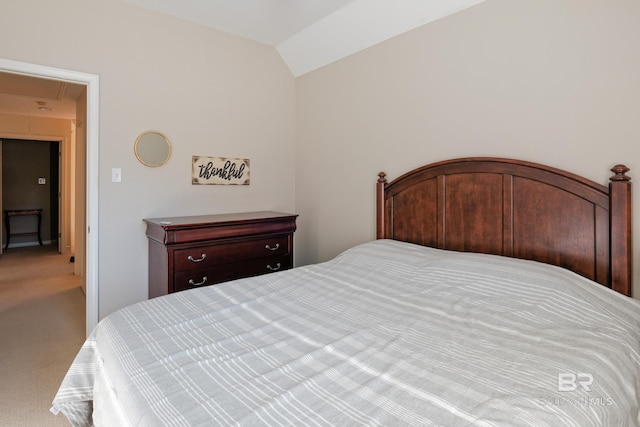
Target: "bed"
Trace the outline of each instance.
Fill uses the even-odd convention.
[[[62,412],[75,426],[212,426],[216,425],[421,426],[639,426],[640,396],[640,303],[631,297],[631,187],[626,166],[617,165],[607,186],[544,165],[508,159],[466,158],[434,163],[414,170],[388,183],[382,172],[377,183],[377,239],[350,248],[329,261],[280,272],[167,295],[125,307],[103,319],[84,343],[54,399],[52,413]]]

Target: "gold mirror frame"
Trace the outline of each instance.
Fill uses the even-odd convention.
[[[151,130],[142,133],[138,136],[134,144],[134,152],[137,159],[146,166],[151,167],[156,167],[164,165],[168,161],[171,156],[172,152],[171,144],[166,136],[160,132]]]

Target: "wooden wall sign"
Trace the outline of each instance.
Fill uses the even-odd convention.
[[[192,184],[205,185],[249,185],[249,159],[228,158],[218,157],[192,156]]]

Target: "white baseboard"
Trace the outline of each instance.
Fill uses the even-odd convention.
[[[39,242],[35,241],[36,242],[26,242],[10,243],[7,249],[17,248],[22,247],[26,247],[39,246]],[[50,245],[53,243],[51,240],[43,240],[43,246]],[[6,243],[3,243],[2,245],[3,249]]]

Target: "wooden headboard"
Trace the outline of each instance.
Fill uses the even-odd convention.
[[[614,166],[608,187],[570,173],[543,165],[511,159],[491,158],[462,158],[430,164],[411,171],[387,184],[384,171],[380,173],[377,185],[377,238],[394,239],[444,249],[494,254],[539,261],[564,267],[626,295],[631,296],[631,185],[627,167],[623,165]]]

